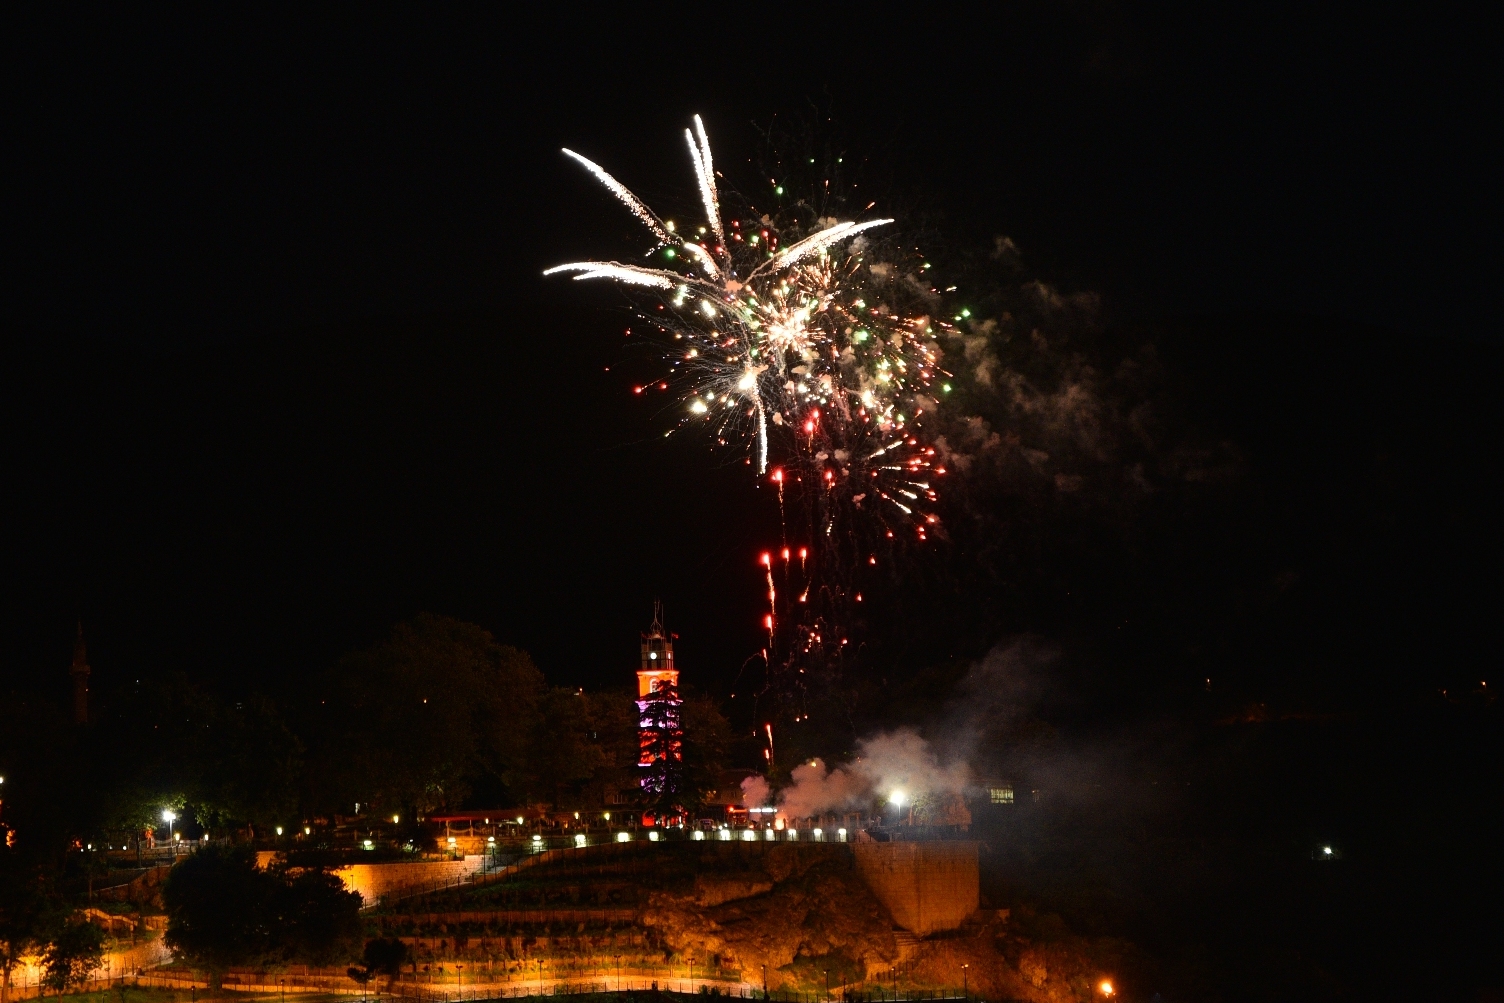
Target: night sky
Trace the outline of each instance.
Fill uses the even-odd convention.
[[[724,172],[749,171],[760,125],[793,116],[824,123],[866,167],[877,197],[924,218],[940,260],[1011,236],[1038,274],[1066,291],[1099,291],[1114,331],[1159,331],[1198,430],[1238,445],[1258,496],[1283,513],[1307,577],[1363,609],[1352,630],[1385,623],[1407,654],[1424,650],[1470,675],[1498,586],[1482,587],[1497,540],[1478,536],[1498,465],[1482,434],[1496,408],[1500,293],[1497,51],[1487,35],[1447,11],[1169,8],[1150,13],[1111,3],[1023,3],[971,11],[663,7],[636,20],[597,20],[585,11],[396,17],[357,5],[311,17],[196,11],[153,19],[77,10],[6,28],[5,349],[0,361],[4,538],[0,668],[7,690],[62,692],[75,619],[84,620],[98,686],[175,670],[229,689],[281,688],[424,609],[472,620],[531,652],[554,683],[621,683],[656,597],[665,602],[689,680],[721,692],[760,643],[756,556],[773,527],[748,470],[691,442],[663,442],[657,406],[634,397],[621,297],[540,277],[546,265],[610,252],[632,221],[557,151],[567,145],[605,165],[652,203],[691,191],[680,131],[695,112],[704,116]],[[1365,491],[1378,439],[1409,444],[1381,477],[1399,481],[1400,556],[1359,546],[1373,513],[1340,510]],[[1069,634],[1071,613],[1014,616],[1000,630]],[[1291,636],[1336,648],[1312,600]],[[975,656],[985,637],[942,655]]]

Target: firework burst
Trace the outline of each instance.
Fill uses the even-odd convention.
[[[921,541],[935,522],[934,450],[922,442],[923,418],[938,406],[936,387],[944,392],[934,329],[946,326],[932,317],[935,293],[893,262],[878,259],[865,233],[895,222],[891,219],[841,220],[826,217],[802,224],[780,223],[748,204],[725,217],[705,126],[697,115],[686,137],[705,221],[684,231],[658,215],[599,165],[566,149],[636,216],[655,239],[644,264],[586,260],[549,268],[545,275],[572,273],[575,279],[602,279],[656,293],[659,308],[642,315],[669,344],[670,381],[681,398],[680,424],[705,428],[720,444],[744,443],[760,475],[771,475],[781,490],[792,481],[821,496],[822,532],[833,534],[837,510],[846,506],[876,511],[884,527],[895,519],[910,526]]]

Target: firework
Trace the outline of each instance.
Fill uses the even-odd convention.
[[[573,262],[548,269],[544,275],[572,273],[575,279],[601,279],[657,293],[662,309],[642,314],[670,346],[668,383],[681,395],[680,423],[704,427],[719,443],[745,443],[760,475],[779,463],[791,468],[787,479],[848,506],[882,509],[912,525],[921,540],[934,520],[933,450],[921,442],[923,416],[936,409],[940,354],[933,335],[946,325],[932,317],[935,297],[913,268],[876,257],[864,234],[894,222],[890,219],[777,221],[748,204],[724,217],[708,137],[699,115],[685,134],[705,221],[682,229],[657,214],[600,166],[571,150],[563,151],[591,172],[642,223],[655,240],[641,265],[606,260]],[[835,516],[825,516],[823,529],[829,535]],[[786,473],[774,470],[782,494]]]

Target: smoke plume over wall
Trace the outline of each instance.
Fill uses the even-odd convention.
[[[972,667],[943,715],[924,729],[937,738],[933,742],[912,727],[887,730],[859,740],[851,762],[831,766],[816,758],[794,767],[789,784],[775,793],[761,776],[743,781],[744,803],[753,806],[775,803],[783,816],[797,818],[846,809],[891,805],[938,804],[961,797],[978,781],[976,761],[981,746],[996,739],[998,733],[1023,713],[1037,696],[1036,673],[1054,663],[1056,652],[1033,641],[1018,639],[996,648]]]

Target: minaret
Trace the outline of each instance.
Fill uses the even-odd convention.
[[[88,721],[88,698],[91,669],[87,661],[87,653],[80,620],[78,627],[70,673],[72,679],[73,695],[73,713],[75,725],[86,725]]]

